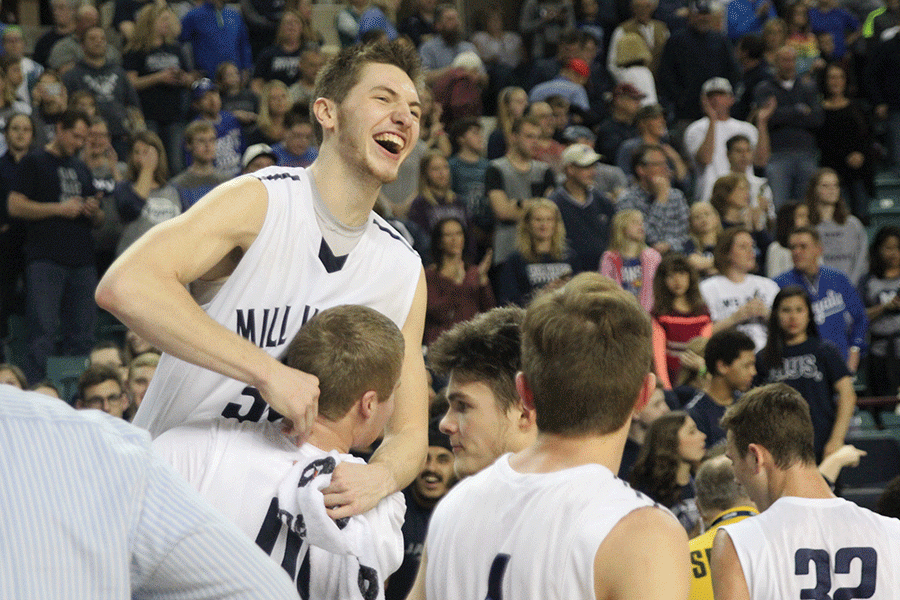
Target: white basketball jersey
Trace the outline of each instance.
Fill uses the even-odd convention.
[[[900,600],[900,520],[886,518],[841,498],[819,499],[783,497],[762,513],[735,524],[724,526],[734,544],[749,590],[751,600],[839,599],[870,598],[877,600]]]
[[[653,501],[631,488],[602,465],[591,464],[546,474],[523,474],[511,469],[508,455],[504,455],[491,466],[458,484],[442,499],[433,512],[426,541],[427,562],[426,577],[426,594],[429,600],[574,599],[594,598],[594,559],[601,543],[616,524],[632,510],[654,505]]]
[[[359,516],[334,522],[327,514],[320,490],[328,484],[335,466],[344,461],[363,463],[362,459],[350,455],[324,451],[308,443],[298,448],[282,434],[280,424],[242,422],[218,419],[206,424],[197,423],[173,428],[154,439],[153,449],[176,469],[211,504],[239,527],[291,575],[304,597],[325,599],[382,598],[385,579],[401,565],[404,550],[402,528],[405,512],[405,497],[399,492],[389,495],[371,510]]]
[[[402,237],[384,220],[372,213],[358,243],[346,256],[335,257],[325,242],[316,220],[309,171],[299,168],[271,167],[253,173],[267,186],[268,208],[264,223],[258,235],[224,285],[203,308],[214,320],[280,359],[299,328],[318,312],[337,305],[350,304],[367,306],[381,312],[402,328],[409,314],[421,269],[421,259]],[[279,419],[278,413],[271,413],[255,388],[163,353],[148,391],[134,419],[134,424],[149,430],[153,437],[176,425],[222,417],[253,421]]]

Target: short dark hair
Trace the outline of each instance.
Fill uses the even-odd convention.
[[[90,126],[90,119],[87,114],[80,110],[72,108],[67,108],[62,114],[60,118],[57,122],[58,125],[64,129],[69,130],[74,128],[79,121],[83,122],[87,128]]]
[[[371,308],[354,305],[340,305],[318,313],[303,326],[288,346],[285,361],[287,365],[318,377],[320,390],[318,412],[320,416],[333,421],[341,419],[367,391],[374,390],[382,402],[389,399],[400,376],[405,349],[403,337],[398,327],[387,317]]]
[[[789,240],[791,236],[798,234],[806,234],[811,236],[813,240],[816,244],[821,244],[821,236],[816,227],[810,226],[804,226],[795,228],[789,233],[788,238]]]
[[[622,427],[633,410],[636,399],[651,366],[651,325],[649,316],[632,295],[622,290],[604,291],[581,284],[578,276],[559,290],[539,296],[529,305],[522,328],[522,371],[533,394],[538,431],[566,435],[592,434],[605,435]]]
[[[284,128],[288,130],[299,124],[307,123],[312,124],[309,113],[306,106],[303,106],[298,103],[293,106],[284,116]]]
[[[746,53],[747,57],[753,60],[761,60],[763,57],[765,52],[766,46],[762,36],[754,33],[750,33],[741,37],[738,42],[738,49]]]
[[[124,391],[124,387],[117,369],[108,365],[98,364],[93,364],[88,367],[79,378],[78,383],[78,398],[83,402],[87,400],[86,395],[86,390],[91,387],[98,385],[107,381],[113,381],[117,383],[121,391]]]
[[[707,370],[713,377],[719,375],[716,362],[721,361],[726,365],[730,365],[745,351],[755,351],[755,343],[747,334],[734,328],[730,328],[717,332],[711,336],[705,347],[704,358]]]
[[[743,486],[736,480],[732,462],[722,455],[718,455],[703,462],[698,469],[695,478],[696,500],[698,506],[703,512],[710,511],[722,512],[742,504],[748,504],[750,500]]]
[[[314,114],[311,105],[319,98],[326,98],[340,103],[360,80],[363,67],[368,64],[375,63],[394,65],[404,71],[419,89],[421,85],[421,63],[414,46],[401,40],[387,42],[377,42],[365,45],[355,45],[341,50],[338,55],[323,66],[316,79],[315,90],[311,100],[310,114]],[[317,141],[321,144],[323,133],[321,126],[316,119],[312,119]]]
[[[449,137],[455,153],[459,151],[460,147],[459,139],[473,129],[483,129],[482,125],[479,119],[475,117],[464,117],[454,121],[449,128]]]
[[[655,144],[651,144],[643,143],[633,152],[631,164],[632,173],[637,174],[636,170],[638,166],[644,164],[646,159],[646,155],[650,152],[659,152],[665,154],[665,153],[661,145]]]
[[[481,382],[489,386],[500,410],[508,410],[518,399],[514,379],[521,366],[521,326],[526,312],[520,307],[509,306],[495,308],[457,325],[440,335],[429,348],[428,355],[429,365],[437,375],[448,376],[452,373],[454,378],[466,382]]]
[[[772,456],[777,467],[784,469],[798,462],[815,466],[814,434],[809,406],[798,391],[783,383],[773,383],[753,389],[744,394],[727,409],[721,421],[722,429],[731,432],[736,450],[741,458],[745,457],[750,443],[764,447]]]
[[[752,148],[753,144],[747,135],[742,134],[738,134],[729,138],[726,142],[726,154],[732,152],[733,148],[735,144],[743,141],[748,143]]]

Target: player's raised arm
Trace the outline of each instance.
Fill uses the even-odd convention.
[[[368,465],[342,463],[334,473],[331,485],[323,491],[327,508],[332,506],[328,514],[335,519],[360,514],[372,508],[386,495],[402,489],[412,481],[423,466],[427,448],[427,427],[428,401],[426,373],[421,349],[426,301],[426,284],[423,270],[420,275],[411,309],[402,330],[405,342],[404,360],[399,385],[395,393],[395,409],[386,429],[384,439]]]
[[[292,421],[298,431],[306,432],[317,412],[318,383],[314,377],[286,367],[251,342],[228,330],[206,314],[191,296],[186,286],[197,279],[216,279],[229,275],[244,252],[250,247],[262,227],[268,207],[267,192],[262,182],[252,177],[241,177],[216,188],[188,211],[152,229],[133,244],[107,271],[96,291],[96,302],[154,345],[174,356],[255,387],[273,408]]]

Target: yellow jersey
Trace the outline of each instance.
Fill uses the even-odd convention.
[[[710,556],[715,534],[720,526],[736,523],[748,517],[759,514],[755,508],[748,506],[737,506],[721,513],[715,518],[706,532],[690,540],[689,545],[692,575],[689,600],[714,600],[710,569]]]

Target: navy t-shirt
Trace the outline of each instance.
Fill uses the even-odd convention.
[[[719,423],[727,407],[716,403],[708,394],[700,392],[686,405],[685,409],[694,421],[698,429],[706,435],[705,446],[709,448],[725,440],[725,433]]]
[[[20,193],[35,202],[51,203],[77,196],[88,198],[96,194],[90,171],[82,161],[76,157],[61,158],[42,149],[25,156],[19,164],[17,180],[12,184],[12,190]],[[80,216],[74,219],[58,217],[29,221],[27,225],[25,251],[26,261],[46,260],[70,267],[88,266],[94,263],[94,240],[92,234],[93,225],[88,217]]]
[[[299,48],[294,51],[286,51],[278,45],[272,45],[261,52],[255,63],[253,76],[267,81],[278,80],[289,86],[296,82],[300,76],[300,58],[303,48]]]
[[[813,425],[817,460],[821,459],[826,444],[833,428],[836,417],[835,386],[836,382],[850,374],[836,347],[831,342],[817,338],[812,338],[793,346],[787,346],[783,351],[782,365],[763,372],[761,361],[762,352],[757,355],[757,384],[779,382],[783,382],[797,390],[809,404]]]
[[[137,91],[145,119],[163,123],[167,123],[184,120],[187,110],[187,91],[183,86],[168,84],[156,84]],[[188,71],[189,67],[187,59],[182,49],[174,44],[164,44],[152,50],[127,52],[121,61],[125,71],[134,71],[141,77],[174,68]]]
[[[390,577],[385,593],[385,600],[402,599],[406,597],[411,588],[416,576],[420,562],[426,536],[429,519],[434,507],[423,507],[416,501],[409,486],[403,490],[406,502],[406,509],[405,518],[402,528],[404,543],[404,557],[401,566]]]

